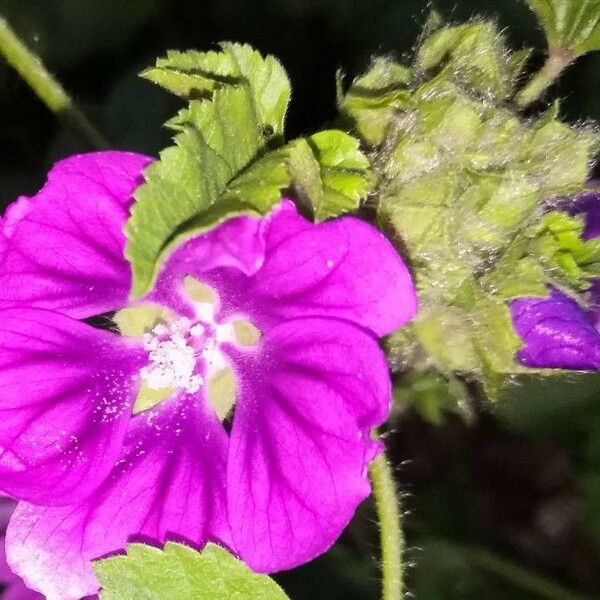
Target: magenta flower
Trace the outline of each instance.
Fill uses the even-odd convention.
[[[517,357],[525,366],[541,368],[559,368],[573,370],[600,370],[600,281],[596,279],[593,283],[589,293],[588,305],[584,307],[576,301],[554,287],[550,287],[550,295],[546,298],[525,297],[512,301],[510,306],[514,325],[524,344]],[[576,199],[568,211],[572,214],[583,214],[585,218],[584,239],[590,239],[600,236],[600,193],[589,193]]]
[[[301,217],[286,199],[266,218],[236,217],[183,245],[164,266],[152,291],[143,300],[129,304],[130,268],[124,257],[124,226],[133,193],[150,158],[126,153],[110,152],[70,157],[54,166],[43,189],[34,198],[19,198],[4,218],[0,266],[0,477],[2,491],[20,500],[7,531],[7,557],[12,569],[51,600],[72,600],[98,591],[90,561],[124,549],[128,540],[144,540],[161,545],[168,539],[183,540],[200,548],[209,539],[226,545],[257,571],[272,572],[307,562],[332,545],[370,490],[366,468],[381,447],[370,432],[387,417],[390,405],[390,375],[376,339],[409,321],[416,309],[415,293],[408,271],[393,248],[376,229],[351,216],[316,225]],[[111,312],[123,335],[79,321]]]
[[[10,515],[14,509],[16,503],[9,499],[0,497],[0,587],[4,588],[2,593],[0,593],[0,600],[43,600],[44,596],[26,587],[23,581],[11,571],[6,561],[4,541],[4,534]]]

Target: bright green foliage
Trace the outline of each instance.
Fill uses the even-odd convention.
[[[551,212],[544,217],[535,230],[535,236],[531,245],[531,254],[537,258],[547,269],[548,274],[553,274],[557,281],[575,289],[584,290],[588,288],[590,278],[600,277],[600,238],[584,241],[581,237],[584,225],[582,217],[572,217],[560,212]]]
[[[356,210],[360,201],[369,192],[372,182],[369,160],[359,149],[359,141],[340,130],[325,130],[311,136],[294,140],[285,146],[264,156],[253,164],[230,184],[221,197],[221,201],[235,201],[252,207],[262,214],[280,199],[282,190],[294,186],[299,197],[318,221]]]
[[[159,60],[156,67],[145,72],[145,77],[190,100],[188,106],[166,124],[175,131],[174,145],[160,153],[160,160],[148,167],[144,174],[146,183],[137,189],[131,217],[126,226],[127,242],[126,254],[132,265],[134,297],[143,294],[151,285],[157,270],[167,254],[191,235],[213,227],[227,218],[242,213],[265,213],[279,200],[280,192],[290,180],[282,175],[284,160],[280,154],[265,155],[269,145],[282,140],[284,119],[290,96],[290,86],[286,73],[276,59],[262,56],[247,45],[222,43],[220,52],[172,52],[164,59]]]
[[[358,140],[341,131],[327,130],[304,139],[298,139],[285,146],[256,158],[264,148],[264,140],[243,86],[216,90],[212,100],[194,101],[168,124],[179,132],[175,137],[176,145],[161,152],[160,160],[145,171],[146,183],[136,190],[136,202],[126,229],[128,238],[127,255],[131,262],[134,275],[133,294],[143,294],[152,283],[157,269],[168,254],[186,240],[215,226],[233,216],[243,214],[265,215],[280,200],[282,192],[294,184],[319,221],[357,209],[359,201],[368,193],[372,181],[368,158],[358,150]]]
[[[143,71],[140,75],[145,78],[175,94],[186,99],[197,99],[201,97],[210,97],[216,88],[226,85],[233,85],[241,82],[233,76],[233,63],[230,57],[224,53],[219,51],[200,52],[196,51],[168,51],[166,57],[157,59],[156,65]]]
[[[378,215],[383,226],[397,238],[417,268],[416,275],[421,293],[452,298],[473,274],[489,270],[490,259],[503,253],[517,236],[538,217],[540,204],[547,198],[580,191],[587,177],[587,167],[593,154],[595,141],[590,131],[571,128],[548,115],[539,123],[530,125],[505,109],[481,106],[457,93],[443,92],[438,96],[428,94],[422,102],[419,89],[414,93],[415,109],[411,111],[409,128],[398,135],[396,144],[383,168],[389,183],[381,193]],[[527,277],[527,289],[540,289],[540,281]],[[532,272],[524,262],[518,268],[523,274]],[[503,270],[512,273],[516,265],[512,264]]]
[[[289,81],[281,65],[272,57],[263,57],[247,45],[222,43],[220,52],[171,52],[142,76],[189,100],[188,106],[166,124],[175,131],[174,145],[160,153],[160,160],[148,167],[144,174],[146,182],[136,190],[131,217],[126,226],[127,242],[126,254],[132,265],[134,296],[142,295],[149,289],[162,263],[170,252],[191,237],[207,230],[233,216],[243,214],[264,215],[279,201],[284,190],[294,186],[317,219],[321,220],[354,210],[370,190],[372,180],[369,160],[359,149],[359,141],[340,130],[329,130],[277,147],[283,140],[283,123],[290,96]]]
[[[438,70],[442,77],[455,81],[473,92],[490,95],[497,99],[504,99],[511,93],[516,78],[519,74],[528,55],[527,50],[507,60],[503,37],[498,31],[495,25],[486,21],[479,21],[463,25],[441,28],[425,39],[417,54],[417,66],[424,71]]]
[[[102,586],[100,600],[138,600],[142,598],[157,600],[224,600],[247,600],[251,599],[272,600],[288,600],[287,596],[277,584],[267,576],[253,573],[248,567],[217,545],[208,544],[201,553],[182,544],[167,542],[163,551],[143,544],[128,544],[127,556],[114,556],[94,563],[94,568]]]
[[[280,199],[282,190],[290,186],[290,178],[288,165],[291,145],[287,145],[265,155],[252,164],[231,182],[221,196],[220,202],[235,202],[254,207],[257,211],[264,213]]]
[[[290,82],[284,69],[276,58],[269,56],[264,58],[255,50],[249,46],[224,42],[220,44],[221,51],[200,52],[194,51],[183,52],[169,51],[166,58],[157,59],[156,66],[143,72],[142,76],[174,93],[186,99],[193,99],[201,97],[210,97],[215,90],[236,85],[247,84],[258,117],[263,126],[272,128],[271,134],[283,135],[283,124],[291,92]]]
[[[383,58],[379,58],[374,60],[368,72],[354,81],[350,89],[343,97],[338,99],[344,112],[352,119],[358,132],[369,144],[377,145],[384,139],[395,111],[408,108],[411,102],[411,97],[407,87],[410,80],[410,72],[407,68]]]
[[[421,109],[414,102],[426,103],[428,95],[433,92],[437,97],[428,110],[434,119],[436,110],[443,111],[449,127],[459,133],[464,125],[471,134],[476,119],[469,111],[470,99],[474,96],[482,96],[487,100],[493,99],[499,101],[506,99],[513,93],[516,82],[530,53],[527,49],[510,55],[505,46],[503,37],[494,25],[484,20],[465,25],[440,28],[425,38],[418,50],[413,71],[385,58],[376,58],[367,73],[354,80],[346,94],[338,100],[339,105],[364,140],[371,145],[379,145],[385,138],[411,126],[411,111]],[[430,78],[415,94],[415,82],[422,82],[424,74]],[[470,104],[479,112],[485,107],[480,101]],[[456,104],[450,111],[444,110],[447,103]],[[449,93],[450,98],[439,98],[443,92]]]
[[[323,220],[356,210],[361,198],[365,197],[371,186],[370,166],[367,157],[358,149],[359,143],[355,138],[339,130],[325,130],[294,143],[290,153],[289,167],[292,181],[302,197],[308,200],[318,222]]]
[[[228,185],[252,160],[263,147],[262,127],[248,99],[247,86],[221,88],[214,93],[213,100],[193,100],[172,124],[179,132],[175,137],[175,145],[161,152],[160,160],[147,168],[144,174],[146,183],[137,189],[131,217],[126,226],[127,242],[126,254],[132,265],[133,277],[133,295],[141,295],[151,285],[159,262],[164,258],[164,251],[171,240],[188,221],[206,211],[215,204]]]
[[[544,27],[550,48],[565,48],[577,55],[600,49],[600,0],[526,0],[537,15]]]
[[[581,241],[581,220],[547,210],[557,198],[582,192],[599,142],[594,128],[567,125],[560,120],[558,103],[537,119],[524,118],[512,102],[517,78],[530,52],[510,53],[494,24],[480,21],[448,28],[430,24],[411,71],[386,59],[376,59],[367,74],[355,80],[339,105],[365,143],[371,147],[371,161],[380,178],[376,200],[377,220],[411,265],[419,293],[420,311],[409,328],[389,338],[388,351],[393,366],[428,374],[433,364],[441,377],[428,382],[433,386],[458,376],[479,380],[490,398],[498,397],[511,375],[529,371],[515,361],[521,342],[513,328],[508,301],[524,296],[547,296],[549,283],[567,290],[586,290],[590,279],[599,275],[598,241]],[[435,415],[426,387],[418,394],[413,381],[407,394],[412,398],[424,398],[430,415]]]

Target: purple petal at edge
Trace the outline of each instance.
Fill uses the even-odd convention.
[[[168,260],[160,272],[154,287],[145,300],[165,306],[191,318],[194,314],[194,309],[184,294],[183,285],[184,278],[189,275],[201,280],[206,280],[206,272],[217,269],[224,270],[233,276],[237,286],[238,278],[252,274],[262,265],[264,258],[264,220],[249,216],[239,216],[230,219],[208,232],[193,238],[178,248]],[[236,296],[245,291],[237,289]]]
[[[525,344],[517,356],[523,364],[530,367],[545,368],[559,368],[575,370],[600,370],[600,335],[594,326],[590,316],[577,302],[552,287],[548,298],[522,298],[511,302],[510,307],[515,328]]]
[[[26,587],[24,583],[20,580],[11,584],[4,592],[0,598],[0,600],[44,600],[44,596]]]
[[[121,308],[126,303],[131,281],[130,267],[124,256],[125,237],[123,228],[128,215],[134,189],[143,182],[142,170],[152,160],[144,155],[110,151],[72,156],[55,164],[43,188],[33,197],[21,197],[9,207],[1,223],[0,248],[0,307],[27,305],[56,310],[77,318],[84,318]]]
[[[243,299],[245,311],[262,331],[296,317],[335,317],[349,321],[373,331],[378,336],[383,336],[405,324],[414,316],[417,306],[416,294],[410,273],[397,252],[386,238],[372,226],[354,217],[344,217],[313,226],[297,213],[293,203],[285,200],[268,222],[264,265],[251,277]]]
[[[591,192],[575,197],[568,207],[569,214],[574,215],[583,214],[585,221],[585,226],[582,237],[586,240],[592,239],[600,235],[600,192]],[[600,182],[596,181],[594,182],[596,185]]]
[[[387,364],[374,338],[352,324],[334,319],[295,319],[274,328],[266,334],[255,354],[232,354],[241,388],[231,434],[227,477],[228,511],[235,550],[256,571],[269,572],[292,568],[321,554],[333,544],[352,517],[358,504],[371,493],[366,469],[381,447],[371,436],[372,428],[384,421],[389,412],[391,392]]]
[[[0,595],[0,600],[43,600],[44,596],[26,587],[21,579],[11,571],[6,561],[5,542],[4,532],[10,515],[15,510],[16,502],[8,498],[0,498],[0,509],[2,513],[2,517],[0,517],[0,583],[5,585],[4,591]]]
[[[213,230],[190,241],[177,250],[160,273],[155,289],[147,299],[173,308],[184,314],[191,314],[192,309],[182,300],[181,281],[185,275],[192,275],[214,287],[219,293],[223,317],[235,314],[246,315],[262,331],[297,317],[336,317],[353,322],[372,331],[380,337],[405,324],[416,313],[417,299],[411,276],[399,255],[384,236],[373,227],[353,217],[347,217],[316,225],[300,216],[291,200],[283,200],[271,213],[261,220],[250,217],[236,217]]]
[[[7,585],[0,596],[0,600],[44,600],[44,596],[37,592],[26,587],[22,580],[10,570],[6,561],[5,550],[5,538],[0,536],[0,583]]]
[[[147,360],[147,353],[130,340],[106,331],[102,331],[55,312],[32,308],[0,310],[0,490],[15,497],[50,504],[65,504],[86,496],[99,485],[112,468],[119,455],[138,386],[137,373]]]
[[[13,515],[7,533],[7,555],[10,566],[29,586],[42,592],[50,600],[75,600],[98,591],[98,583],[93,573],[91,561],[111,553],[122,552],[129,541],[143,541],[162,547],[167,539],[183,541],[201,548],[209,538],[230,546],[229,531],[225,506],[225,467],[227,448],[227,434],[219,421],[192,398],[183,399],[176,397],[132,419],[124,452],[113,473],[88,501],[74,506],[54,507],[37,506],[21,502]]]

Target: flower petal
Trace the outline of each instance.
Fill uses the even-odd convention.
[[[6,561],[5,541],[3,535],[0,539],[0,584],[7,584],[12,582],[18,580],[18,576],[15,575],[10,569]]]
[[[294,320],[273,329],[264,337],[256,353],[232,353],[241,389],[233,424],[228,461],[228,513],[236,552],[256,571],[270,572],[290,568],[310,560],[331,546],[352,517],[357,506],[371,492],[366,468],[381,446],[371,438],[371,429],[385,420],[390,408],[390,381],[384,356],[373,337],[354,325],[333,319],[310,319]]]
[[[242,308],[262,331],[277,324],[296,317],[334,317],[347,320],[369,329],[379,336],[389,333],[409,321],[415,315],[417,304],[415,290],[410,274],[399,255],[386,238],[372,226],[354,217],[344,217],[316,225],[308,224],[286,200],[283,210],[276,211],[268,222],[264,265],[250,280],[248,289],[244,293]]]
[[[147,354],[132,341],[109,332],[99,330],[58,313],[36,308],[0,310],[0,487],[4,492],[22,499],[53,504],[65,504],[90,493],[108,473],[119,455],[137,388],[137,373],[147,361]]]
[[[48,600],[75,600],[97,591],[98,583],[93,573],[91,561],[111,553],[123,551],[128,541],[144,541],[162,546],[167,539],[181,540],[201,548],[209,538],[229,544],[229,534],[225,508],[225,467],[227,448],[227,434],[214,415],[200,408],[188,395],[187,399],[174,398],[134,418],[126,443],[126,450],[113,473],[96,493],[84,503],[75,506],[42,507],[20,502],[11,520],[7,534],[7,555],[10,566],[31,587],[45,594]]]
[[[545,368],[558,368],[578,370],[600,370],[600,335],[594,327],[590,317],[579,304],[555,288],[551,288],[549,297],[545,298],[526,297],[513,301],[510,306],[514,326],[524,343],[524,347],[518,352],[518,357],[523,364],[530,367]]]
[[[591,192],[575,197],[567,208],[570,215],[584,214],[585,222],[585,227],[583,233],[583,239],[588,240],[600,236],[600,193],[596,192]],[[598,184],[598,180],[592,183]]]
[[[207,233],[191,239],[175,251],[160,272],[153,289],[145,300],[167,307],[181,314],[192,316],[194,310],[185,296],[183,284],[185,277],[188,275],[204,281],[206,272],[217,269],[224,270],[238,281],[237,277],[252,274],[261,266],[264,258],[264,249],[263,220],[247,216],[239,216],[228,220]]]
[[[9,586],[2,595],[2,600],[44,600],[44,596],[26,587],[22,581],[17,581]]]
[[[142,181],[141,172],[151,159],[143,155],[121,152],[101,152],[73,156],[57,163],[50,172],[45,186],[33,197],[20,197],[8,210],[1,224],[0,245],[0,307],[25,304],[59,311],[77,318],[85,318],[122,307],[126,301],[131,283],[130,267],[124,256],[125,238],[123,228],[132,199],[132,192]]]

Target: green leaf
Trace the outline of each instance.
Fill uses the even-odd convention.
[[[416,65],[422,72],[437,69],[442,79],[448,79],[466,87],[469,91],[492,96],[498,99],[506,98],[510,94],[514,82],[526,57],[522,53],[514,58],[509,57],[503,38],[495,24],[487,21],[478,21],[468,24],[441,28],[425,38],[417,53]]]
[[[491,270],[480,278],[479,282],[485,292],[506,300],[510,300],[526,296],[535,296],[544,297],[548,295],[546,283],[549,277],[537,258],[529,255],[530,238],[525,234],[521,234],[508,247]]]
[[[570,216],[562,212],[551,212],[546,215],[535,230],[535,237],[531,245],[531,251],[546,268],[548,272],[556,278],[561,278],[564,283],[578,290],[586,290],[589,286],[589,280],[600,276],[600,238],[588,240],[582,240],[582,234],[584,226],[583,218],[579,216]]]
[[[261,214],[265,213],[280,200],[282,191],[290,186],[291,182],[288,166],[290,152],[294,142],[284,147],[266,154],[253,163],[230,183],[220,198],[220,203],[236,201],[240,206],[244,205],[252,207]]]
[[[468,421],[472,418],[468,411],[468,391],[465,385],[458,379],[451,376],[448,379],[435,370],[422,372],[413,369],[402,376],[400,382],[393,387],[393,403],[399,407],[412,406],[421,417],[426,421],[436,425],[442,425],[448,413],[455,413],[460,415]]]
[[[545,196],[572,195],[581,191],[588,178],[589,167],[598,149],[598,133],[592,129],[585,127],[573,127],[559,121],[556,113],[559,107],[553,106],[544,117],[527,132],[517,157],[517,163],[519,170],[530,175]]]
[[[209,544],[200,552],[179,543],[168,542],[162,550],[142,544],[129,544],[126,556],[114,556],[94,563],[94,568],[102,587],[101,600],[138,600],[142,598],[157,600],[172,600],[175,596],[179,600],[247,600],[251,599],[272,600],[290,600],[281,588],[267,576],[254,573],[248,567],[217,545]]]
[[[133,295],[141,295],[149,288],[168,245],[186,223],[215,204],[228,185],[254,158],[264,145],[260,124],[252,104],[248,100],[248,86],[217,89],[212,100],[192,101],[187,109],[181,112],[175,126],[181,131],[175,137],[175,145],[161,152],[159,161],[149,166],[144,173],[146,182],[135,191],[136,202],[125,228],[127,237],[126,257],[131,261],[133,276]]]
[[[428,140],[433,142],[445,153],[459,153],[465,150],[470,144],[476,140],[481,125],[480,108],[478,104],[462,96],[451,96],[447,94],[441,94],[437,96],[430,94],[423,94],[423,98],[418,103],[416,112],[419,122],[420,133]]]
[[[439,303],[435,309],[424,308],[413,322],[412,326],[418,341],[442,374],[455,373],[469,375],[477,374],[483,383],[485,391],[491,399],[497,399],[510,374],[528,371],[516,362],[516,355],[523,342],[514,330],[510,309],[504,300],[482,292],[476,288],[470,306],[462,307]]]
[[[473,342],[474,348],[479,358],[481,367],[481,378],[485,392],[490,400],[497,400],[506,383],[508,375],[525,370],[516,361],[516,356],[523,342],[514,329],[511,312],[508,305],[504,300],[483,294],[477,300],[475,312],[472,316],[474,325]]]
[[[359,149],[359,141],[340,130],[327,130],[316,133],[305,140],[301,139],[294,142],[290,152],[289,167],[292,181],[304,199],[313,209],[316,220],[320,221],[356,210],[361,198],[365,197],[371,188],[372,182],[369,160]]]
[[[395,189],[389,189],[380,199],[377,216],[379,224],[399,245],[413,268],[420,295],[452,297],[464,282],[472,277],[471,256],[459,231],[465,218],[454,205],[461,189],[459,174],[452,167],[417,178]]]
[[[520,297],[531,296],[545,297],[549,293],[545,284],[546,275],[541,265],[532,257],[524,257],[513,265],[509,272],[496,269],[489,274],[486,278],[486,282],[497,296],[507,300],[515,299]]]
[[[420,344],[440,367],[442,372],[450,372],[467,374],[476,372],[478,368],[478,358],[472,342],[473,333],[468,312],[462,309],[444,304],[441,304],[435,308],[419,314],[412,325]]]
[[[158,59],[155,67],[146,70],[141,75],[175,94],[187,99],[194,99],[200,97],[210,97],[215,90],[237,85],[247,84],[252,92],[251,97],[258,117],[264,128],[270,129],[266,138],[274,134],[282,136],[284,120],[291,93],[290,82],[282,65],[272,56],[263,57],[250,46],[225,42],[220,44],[221,52],[203,52],[191,51],[185,52],[169,51],[166,58]]]
[[[218,88],[223,86],[241,84],[241,79],[235,76],[234,65],[230,56],[223,52],[212,51],[208,52],[190,51],[183,52],[170,50],[165,58],[158,58],[154,67],[149,68],[143,71],[140,76],[164,88],[174,94],[187,99],[197,99],[203,96],[209,97]]]
[[[550,48],[565,48],[577,55],[600,49],[600,0],[527,0],[528,4],[537,15],[544,27]]]
[[[356,130],[369,145],[378,145],[383,141],[395,113],[406,109],[412,106],[411,95],[407,87],[410,80],[410,70],[403,66],[388,59],[379,57],[374,60],[369,70],[362,76],[354,80],[348,92],[338,102],[340,108],[352,122]]]

